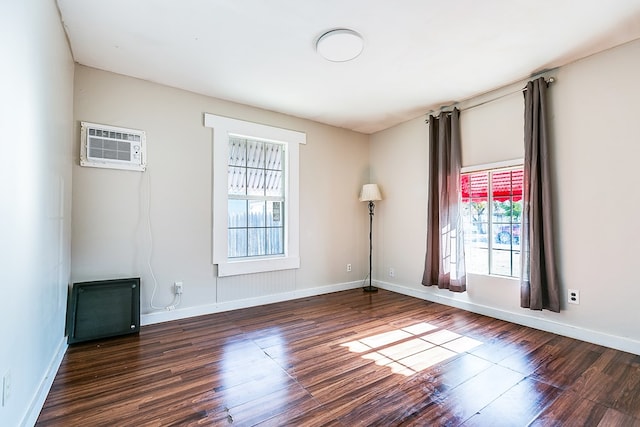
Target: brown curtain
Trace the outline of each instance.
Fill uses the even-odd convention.
[[[529,83],[524,91],[525,103],[525,132],[524,141],[525,147],[521,244],[522,251],[521,262],[521,307],[536,310],[547,309],[556,312],[560,312],[560,287],[556,272],[552,220],[551,176],[549,155],[550,143],[547,133],[546,83],[543,77]]]
[[[430,144],[427,240],[427,246],[422,284],[426,286],[434,286],[456,292],[466,292],[466,275],[464,257],[464,242],[460,210],[461,202],[460,182],[461,152],[459,110],[455,109],[450,113],[441,113],[438,118],[431,116],[429,120],[429,144]]]

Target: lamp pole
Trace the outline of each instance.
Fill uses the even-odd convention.
[[[378,290],[377,288],[372,286],[372,225],[375,203],[370,199],[368,206],[369,206],[370,226],[369,239],[370,243],[369,264],[369,285],[363,288],[363,292],[377,292]]]
[[[364,184],[359,197],[360,202],[368,201],[369,215],[370,218],[369,225],[369,285],[362,288],[364,292],[377,292],[378,290],[376,287],[372,286],[372,250],[373,246],[372,239],[372,224],[375,206],[374,201],[383,200],[377,184]]]

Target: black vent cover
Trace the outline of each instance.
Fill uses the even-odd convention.
[[[135,278],[120,279],[73,283],[67,319],[68,344],[91,340],[139,332],[140,326],[140,278]]]

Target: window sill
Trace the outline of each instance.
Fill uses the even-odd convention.
[[[514,282],[519,282],[519,277],[506,276],[502,275],[492,274],[479,273],[467,272],[468,277],[469,276],[474,276],[488,278],[502,279]]]
[[[276,258],[244,259],[229,261],[222,263],[218,263],[218,277],[223,277],[266,272],[295,269],[300,267],[300,257],[278,257]]]

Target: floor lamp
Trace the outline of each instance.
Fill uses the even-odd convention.
[[[364,292],[377,292],[378,290],[376,287],[372,286],[372,224],[375,206],[374,201],[382,200],[382,198],[377,184],[365,184],[362,188],[359,200],[368,202],[369,212],[369,223],[370,227],[369,232],[369,285],[362,288]]]

